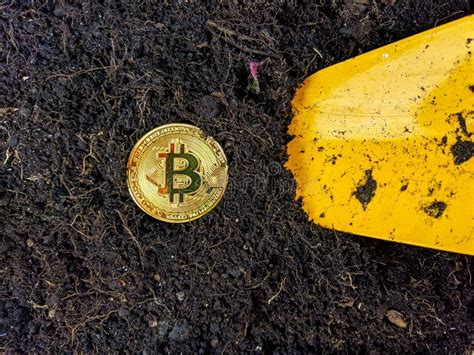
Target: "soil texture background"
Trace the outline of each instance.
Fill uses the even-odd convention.
[[[311,73],[354,56],[471,13],[473,4],[465,1],[285,1],[252,4],[136,1],[24,1],[2,1],[0,16],[0,350],[8,352],[108,351],[193,353],[254,352],[344,352],[399,353],[403,352],[470,353],[474,328],[474,258],[358,237],[320,228],[308,220],[295,198],[292,175],[282,167],[286,159],[287,127],[291,119],[291,99],[300,82]],[[126,187],[126,162],[131,148],[142,135],[157,126],[172,122],[190,123],[203,129],[222,145],[228,157],[230,179],[227,193],[213,212],[194,222],[180,225],[161,224],[141,211],[133,202]],[[249,83],[249,61],[259,61],[259,93]]]

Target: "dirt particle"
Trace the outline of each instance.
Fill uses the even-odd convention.
[[[468,87],[470,91],[474,93],[474,85],[469,85]]]
[[[425,212],[430,216],[434,218],[440,218],[443,213],[447,207],[447,203],[440,201],[434,201],[434,202],[424,208]]]
[[[408,183],[406,184],[405,184],[402,186],[401,186],[400,190],[401,192],[406,191],[408,187]]]
[[[441,140],[441,144],[439,144],[445,146],[447,143],[448,139],[446,135],[444,136],[443,136]]]
[[[457,113],[456,116],[458,120],[459,124],[464,135],[465,135],[468,137],[470,137],[470,133],[468,132],[466,122],[462,114],[461,113]]]
[[[153,279],[157,282],[161,282],[162,280],[162,278],[160,274],[159,273],[155,273],[153,277]]]
[[[48,318],[52,319],[53,318],[54,318],[56,313],[55,309],[50,309],[48,312]]]
[[[457,165],[461,164],[467,161],[474,156],[474,142],[462,140],[458,138],[457,142],[451,147],[451,151],[454,157],[454,163]]]
[[[338,306],[342,308],[352,308],[354,306],[355,302],[355,300],[353,299],[347,299],[338,303]]]
[[[389,310],[386,312],[386,316],[389,322],[394,325],[402,329],[407,327],[408,325],[407,321],[404,318],[403,314],[395,310]]]
[[[155,316],[151,315],[149,318],[148,323],[149,327],[152,328],[156,328],[158,326],[158,322]]]
[[[34,241],[30,239],[27,239],[26,243],[27,247],[31,248],[32,247],[34,246]]]
[[[362,206],[367,206],[375,195],[375,191],[377,187],[377,181],[373,178],[372,174],[372,170],[367,170],[365,173],[366,176],[365,179],[360,181],[359,185],[356,189],[355,194],[356,198],[364,205]]]
[[[177,293],[176,294],[177,299],[180,303],[181,302],[183,301],[185,297],[185,293],[181,291]]]
[[[430,187],[428,190],[428,196],[432,196],[435,190],[434,187]]]

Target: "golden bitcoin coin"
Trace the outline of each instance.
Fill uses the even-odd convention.
[[[134,146],[129,156],[127,173],[128,177],[128,188],[133,199],[140,208],[153,217],[166,222],[179,223],[194,220],[204,215],[216,206],[223,196],[228,180],[228,172],[227,161],[223,151],[219,144],[212,138],[203,133],[200,129],[192,125],[175,123],[164,125],[156,128],[144,135]]]

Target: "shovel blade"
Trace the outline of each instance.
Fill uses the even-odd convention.
[[[296,199],[301,199],[309,218],[321,226],[360,235],[437,249],[474,255],[474,53],[474,15],[461,19],[380,48],[320,71],[307,78],[293,98],[293,118],[288,131],[294,138],[288,145],[288,160],[285,166],[292,171],[297,183]]]

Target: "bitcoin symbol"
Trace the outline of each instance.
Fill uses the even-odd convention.
[[[141,209],[158,220],[174,223],[181,223],[191,221],[201,217],[214,208],[222,198],[227,185],[228,177],[228,168],[225,155],[218,143],[198,128],[187,124],[177,123],[172,123],[155,128],[140,138],[131,151],[127,167],[127,181],[129,190],[133,199]]]
[[[158,157],[166,159],[165,180],[165,188],[158,190],[162,193],[168,193],[170,203],[174,202],[175,194],[178,194],[180,203],[184,202],[184,194],[194,193],[201,185],[201,176],[195,171],[198,167],[199,163],[196,157],[189,153],[185,153],[184,144],[180,144],[179,152],[175,152],[175,144],[170,142],[169,153],[160,153]],[[188,177],[191,181],[185,187],[175,187],[175,176],[184,175]],[[187,163],[184,168],[176,168],[175,162],[180,159],[184,159]]]

